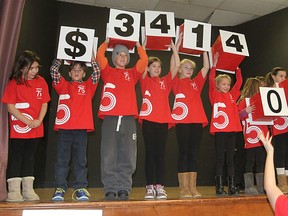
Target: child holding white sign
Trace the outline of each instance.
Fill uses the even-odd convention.
[[[132,187],[132,175],[136,168],[137,145],[136,144],[137,139],[136,132],[136,122],[135,120],[138,116],[138,111],[136,99],[135,85],[145,70],[148,60],[147,54],[141,45],[137,41],[136,45],[140,59],[133,68],[126,68],[130,60],[129,50],[126,46],[118,44],[113,48],[112,57],[112,62],[116,68],[111,67],[108,63],[105,53],[109,43],[109,38],[99,47],[97,54],[97,59],[101,68],[101,75],[104,85],[98,114],[99,118],[103,119],[101,145],[101,170],[102,182],[104,186],[105,200],[128,200]]]
[[[216,53],[214,57],[214,64],[210,72],[209,79],[209,98],[211,103],[213,107],[211,120],[210,131],[211,134],[215,135],[216,157],[216,196],[222,196],[227,194],[224,189],[223,182],[223,169],[226,161],[227,166],[228,184],[228,195],[237,195],[238,191],[235,186],[234,171],[234,165],[235,143],[236,132],[242,131],[236,102],[238,97],[240,96],[240,90],[242,82],[242,78],[241,71],[238,67],[236,70],[236,81],[232,89],[230,91],[231,83],[231,78],[226,74],[221,74],[216,77],[216,67],[218,59],[218,54]],[[226,160],[225,157],[225,152],[226,154]]]
[[[87,132],[93,131],[94,127],[92,107],[92,99],[95,93],[100,77],[100,68],[93,55],[91,63],[93,68],[93,72],[86,82],[82,80],[85,76],[87,67],[85,62],[71,62],[69,69],[70,82],[66,81],[59,71],[62,61],[58,59],[54,60],[50,69],[50,73],[53,81],[52,85],[59,95],[58,107],[55,121],[54,130],[58,131],[57,152],[57,160],[55,166],[55,182],[56,188],[52,200],[55,201],[64,201],[64,195],[68,188],[67,181],[67,177],[69,170],[70,157],[72,153],[72,160],[74,175],[74,180],[73,185],[74,191],[72,198],[78,201],[88,201],[90,194],[86,189],[88,184],[87,177],[87,170],[86,166],[87,162],[86,156],[87,146]]]
[[[287,182],[288,174],[288,144],[287,146],[288,140],[288,119],[287,115],[282,117],[278,117],[274,122],[273,126],[271,127],[271,131],[273,136],[273,140],[275,151],[275,164],[278,183],[278,186],[283,193],[288,193],[288,180]],[[267,74],[265,78],[267,87],[280,87],[282,82],[286,79],[287,73],[285,69],[281,67],[274,67],[272,71]]]
[[[165,163],[165,153],[168,130],[172,125],[171,110],[170,112],[169,97],[172,86],[172,82],[177,73],[180,66],[180,59],[176,47],[172,40],[170,46],[173,51],[170,62],[170,71],[167,76],[160,77],[162,65],[161,60],[157,57],[148,57],[148,66],[141,79],[140,78],[140,83],[143,100],[141,110],[139,116],[139,121],[142,127],[143,136],[145,144],[145,164],[146,186],[147,192],[144,199],[167,199],[167,195],[164,189]]]
[[[248,78],[245,83],[238,102],[238,107],[240,118],[242,121],[245,144],[246,155],[245,162],[245,171],[244,175],[245,187],[245,194],[251,194],[249,195],[258,194],[264,194],[264,187],[263,183],[264,179],[264,169],[266,153],[264,148],[258,137],[261,131],[266,135],[268,132],[268,126],[264,124],[265,122],[260,123],[262,124],[256,124],[252,122],[248,115],[254,111],[255,107],[253,104],[250,104],[250,98],[259,92],[259,88],[262,86],[262,82],[256,78]],[[254,169],[255,171],[255,177],[256,181],[257,189],[255,188],[254,179]]]
[[[203,127],[208,126],[208,120],[206,116],[201,97],[201,93],[206,80],[209,69],[209,61],[207,52],[203,52],[203,66],[196,76],[192,77],[195,72],[196,67],[196,63],[189,59],[183,59],[180,63],[180,68],[178,72],[178,76],[175,77],[173,81],[173,92],[175,96],[174,107],[173,105],[172,116],[175,124],[178,147],[178,177],[180,193],[179,194],[181,198],[200,197],[201,195],[196,188],[197,176],[197,160],[198,148],[201,143]],[[179,38],[181,44],[183,32]]]

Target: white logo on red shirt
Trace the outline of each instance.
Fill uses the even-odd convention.
[[[166,88],[164,80],[160,80],[160,82],[159,80],[160,88],[165,90]]]
[[[192,84],[191,82],[192,87],[194,90],[198,91],[197,85],[194,81]]]
[[[38,99],[42,99],[42,88],[36,88],[36,98]]]
[[[85,86],[83,85],[79,85],[78,88],[78,93],[82,95],[85,95],[86,91],[85,90]]]
[[[129,73],[130,72],[126,71],[124,73],[125,80],[130,81],[130,78]]]

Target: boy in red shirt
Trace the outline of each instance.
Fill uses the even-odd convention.
[[[104,186],[105,198],[107,200],[121,200],[128,200],[132,187],[132,175],[136,168],[136,156],[137,152],[136,139],[136,123],[135,119],[138,115],[138,110],[136,100],[135,86],[147,66],[148,58],[146,53],[142,46],[137,42],[136,44],[140,58],[134,67],[126,69],[127,64],[129,63],[130,57],[127,47],[122,45],[116,45],[113,50],[112,59],[115,68],[110,67],[105,56],[105,52],[108,46],[109,38],[99,47],[97,54],[97,59],[101,68],[101,76],[104,83],[103,86],[102,96],[99,109],[98,116],[103,119],[101,146],[101,170],[102,182]]]
[[[87,170],[86,166],[87,162],[86,156],[87,144],[87,132],[93,131],[94,127],[92,107],[92,99],[96,90],[100,76],[100,68],[93,56],[92,61],[93,72],[87,81],[83,81],[87,67],[85,62],[72,62],[69,67],[69,75],[71,78],[71,82],[66,81],[64,77],[58,72],[61,65],[61,60],[54,60],[50,69],[50,73],[53,81],[52,85],[59,95],[58,107],[55,121],[54,130],[58,131],[57,154],[57,160],[55,166],[55,180],[56,188],[52,200],[55,201],[63,201],[65,192],[68,188],[67,181],[67,177],[69,170],[70,155],[72,154],[74,177],[73,187],[74,191],[72,198],[81,201],[88,201],[90,194],[86,189],[88,184],[87,179]]]

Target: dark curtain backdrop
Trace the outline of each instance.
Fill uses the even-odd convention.
[[[25,0],[1,0],[0,3],[0,69],[1,67],[0,76],[0,98],[2,98],[3,93],[12,69],[17,47],[24,5],[25,5]],[[1,121],[0,130],[1,134],[0,135],[0,200],[5,200],[7,195],[6,186],[6,172],[8,153],[8,120],[7,109],[6,104],[0,103],[0,123]]]

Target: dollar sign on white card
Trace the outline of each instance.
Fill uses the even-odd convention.
[[[75,31],[69,32],[66,36],[66,42],[73,47],[73,49],[65,48],[65,53],[70,56],[74,59],[77,57],[83,56],[86,52],[86,48],[83,44],[79,42],[80,38],[82,41],[87,41],[88,39],[87,35],[82,32],[78,29]]]

